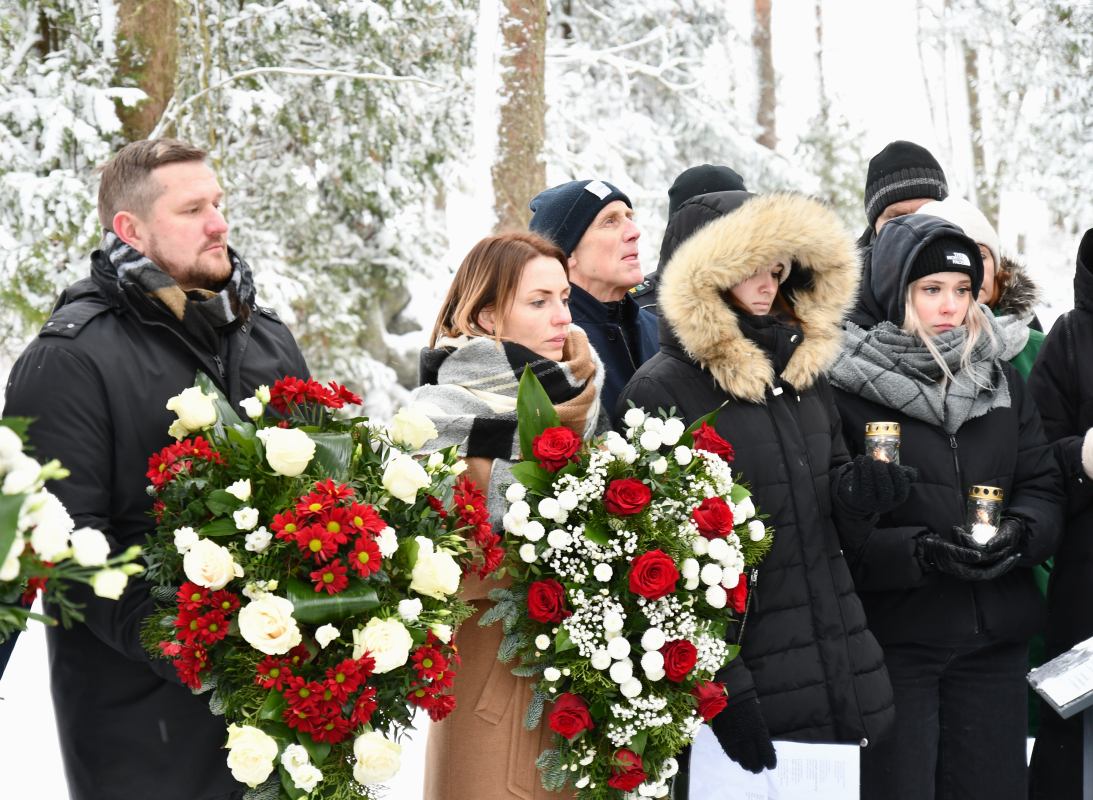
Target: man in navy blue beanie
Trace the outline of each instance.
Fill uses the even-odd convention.
[[[605,365],[604,386],[600,400],[610,417],[622,389],[640,366],[659,351],[656,317],[641,309],[627,292],[643,280],[638,251],[639,230],[633,221],[631,200],[617,187],[600,180],[571,181],[541,192],[529,203],[533,214],[528,228],[557,244],[569,258],[571,290],[570,307],[574,323],[584,331]]]

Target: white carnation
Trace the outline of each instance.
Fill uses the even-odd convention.
[[[679,446],[674,449],[673,454],[676,461],[680,466],[686,466],[693,460],[693,451],[689,448],[685,446]]]
[[[432,623],[428,627],[434,635],[441,641],[446,644],[450,643],[452,635],[452,629],[450,625],[438,623]]]
[[[321,648],[325,649],[328,645],[340,635],[339,629],[331,624],[325,624],[316,630],[315,634],[315,638]]]
[[[601,563],[594,568],[593,573],[595,579],[602,582],[606,582],[611,580],[613,572],[612,568],[609,564]]]
[[[572,536],[566,531],[559,529],[555,529],[550,532],[547,538],[548,544],[553,548],[561,548],[569,546],[572,541]]]
[[[619,456],[626,451],[628,444],[626,440],[616,434],[614,436],[610,436],[606,441],[608,450],[612,455]]]
[[[97,596],[115,600],[119,599],[127,584],[128,575],[120,569],[103,569],[93,574],[90,579],[90,585]]]
[[[724,608],[727,603],[727,594],[724,588],[716,584],[707,587],[705,597],[708,604],[712,607],[718,609]]]
[[[642,425],[646,418],[644,411],[640,408],[630,408],[625,414],[623,420],[628,427],[635,428],[639,427]]]
[[[624,661],[618,661],[611,665],[609,672],[611,680],[617,684],[622,684],[629,680],[633,677],[633,673],[632,666],[628,663]]]
[[[551,497],[546,497],[538,504],[538,512],[540,516],[550,519],[552,519],[560,514],[561,508],[559,501]]]
[[[709,541],[708,548],[708,553],[709,557],[717,561],[723,561],[731,555],[731,549],[728,543],[722,538],[716,538]]]
[[[393,528],[388,526],[376,536],[375,540],[383,558],[389,558],[397,552],[398,546],[397,536]]]
[[[699,577],[696,575],[695,577],[686,579],[684,585],[685,590],[689,591],[693,591],[698,588],[700,581]]]
[[[545,651],[550,647],[551,641],[549,637],[544,634],[539,634],[535,640],[535,646],[541,651]]]
[[[618,632],[622,630],[623,624],[623,620],[620,614],[613,611],[609,611],[604,616],[603,621],[604,629],[609,632]]]
[[[640,695],[642,690],[641,682],[636,677],[631,677],[620,686],[620,691],[623,696],[629,698],[634,698]]]
[[[262,527],[245,535],[245,549],[252,552],[261,553],[268,549],[272,541],[272,535],[264,525]]]
[[[639,443],[644,450],[651,451],[655,451],[659,449],[662,443],[659,435],[655,432],[647,429],[641,435],[639,439]]]
[[[651,650],[643,655],[641,661],[641,667],[646,674],[654,674],[663,670],[664,662],[664,656],[657,650]]]
[[[579,502],[577,495],[572,490],[564,490],[558,497],[558,501],[561,509],[568,512],[576,508]]]
[[[533,563],[536,561],[537,557],[534,544],[526,543],[519,548],[519,554],[522,560],[527,563]]]
[[[247,531],[253,529],[257,525],[259,518],[259,514],[258,510],[250,507],[244,507],[233,512],[233,519],[237,527],[241,531]]]
[[[519,500],[511,504],[508,512],[515,520],[526,520],[529,518],[531,511],[529,504],[523,500]]]
[[[612,665],[612,659],[606,649],[601,649],[594,652],[590,659],[590,663],[593,668],[601,671],[608,668]]]
[[[177,551],[181,554],[185,555],[194,544],[196,544],[199,538],[197,533],[190,527],[182,527],[174,531],[174,544]]]
[[[538,542],[546,533],[545,528],[540,522],[533,520],[526,523],[526,525],[523,529],[523,536],[531,542]]]
[[[692,542],[692,549],[695,554],[700,556],[708,554],[709,541],[701,536],[697,536]]]
[[[555,682],[561,678],[561,673],[557,668],[549,667],[543,671],[543,676],[546,681]]]
[[[234,482],[225,489],[226,492],[234,496],[239,500],[244,502],[248,500],[251,494],[251,484],[249,479],[243,479]]]
[[[77,563],[85,567],[101,566],[105,565],[110,553],[110,545],[102,532],[92,528],[85,527],[73,531],[71,535],[71,544],[73,551],[73,556]]]
[[[748,523],[749,537],[751,540],[757,542],[762,540],[766,535],[765,526],[761,520],[753,520]]]
[[[655,475],[662,475],[667,471],[668,465],[666,458],[662,457],[649,464]]]
[[[658,651],[663,647],[666,641],[666,637],[662,629],[655,627],[651,627],[644,632],[641,641],[641,645],[644,650],[649,651]]]
[[[624,637],[619,637],[609,641],[607,650],[613,659],[620,660],[628,657],[631,651],[631,646],[629,641]]]
[[[718,564],[708,563],[701,568],[700,576],[702,583],[711,586],[720,583],[723,572],[722,568]]]
[[[515,503],[524,499],[526,495],[526,489],[521,483],[512,483],[506,491],[506,500],[510,503]]]
[[[664,422],[663,427],[660,432],[661,438],[664,445],[673,446],[679,441],[686,429],[682,421],[676,418],[670,418]]]
[[[404,599],[399,601],[398,606],[398,613],[400,618],[408,622],[416,621],[422,612],[423,608],[423,602],[418,598],[412,599]]]
[[[731,569],[725,569],[723,573],[721,584],[723,587],[730,590],[735,589],[739,582],[740,574],[737,570]]]
[[[746,497],[739,503],[735,505],[734,511],[734,515],[742,519],[747,519],[755,515],[755,508],[751,497]]]
[[[681,565],[680,571],[683,578],[688,580],[699,577],[700,572],[700,566],[698,560],[691,558],[685,558]]]

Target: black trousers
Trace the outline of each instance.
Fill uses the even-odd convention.
[[[861,800],[1023,800],[1027,795],[1026,738],[1027,722],[1026,676],[1028,653],[1027,643],[998,642],[979,647],[942,647],[916,643],[884,646],[885,661],[894,692],[896,715],[894,736],[861,753]]]
[[[1083,775],[1083,725],[1081,712],[1064,721],[1046,702],[1040,699],[1040,726],[1030,765],[1029,800],[1081,800]]]

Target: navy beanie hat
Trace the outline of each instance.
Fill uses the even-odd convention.
[[[584,180],[569,182],[540,192],[530,203],[530,208],[533,213],[528,229],[550,240],[563,250],[567,257],[571,255],[589,226],[604,207],[617,200],[623,201],[628,207],[633,208],[630,199],[616,187],[601,180]]]
[[[870,227],[875,226],[876,221],[888,206],[898,201],[925,198],[942,201],[948,196],[948,189],[945,175],[939,163],[927,149],[908,141],[896,141],[891,143],[870,160],[864,196],[865,213]]]

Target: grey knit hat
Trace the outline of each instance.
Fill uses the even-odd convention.
[[[871,228],[889,205],[904,200],[927,198],[935,200],[944,200],[948,194],[946,177],[939,163],[928,150],[916,144],[905,141],[897,141],[889,144],[869,162],[864,199],[865,213]]]

